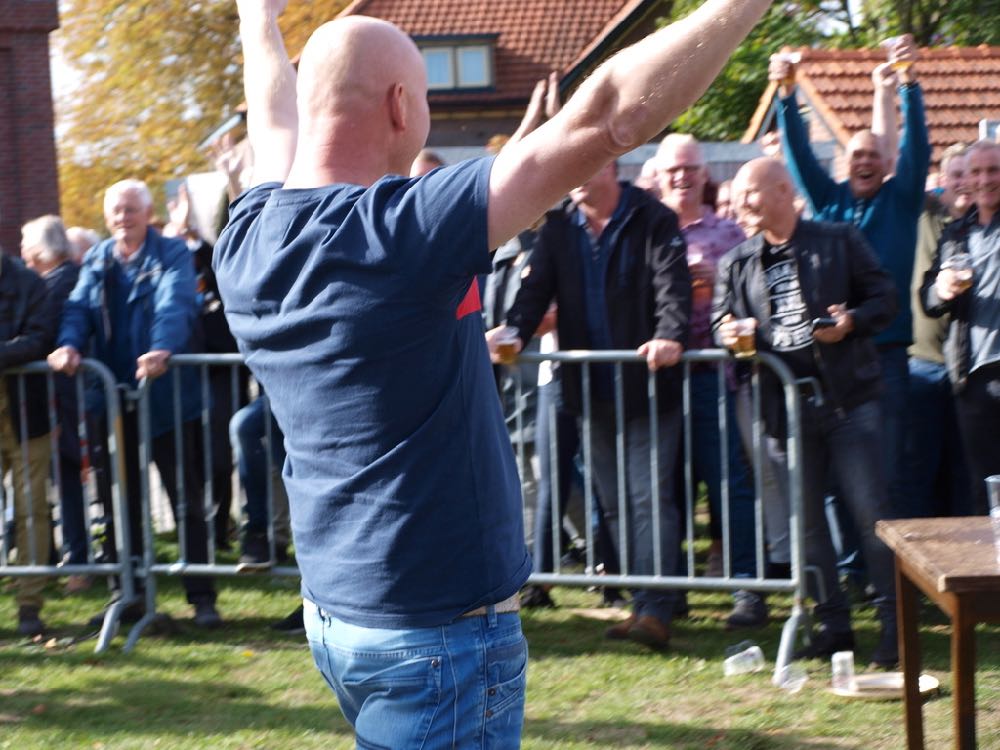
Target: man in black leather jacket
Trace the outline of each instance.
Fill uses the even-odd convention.
[[[804,542],[807,565],[818,567],[823,585],[813,592],[820,629],[796,658],[827,657],[837,651],[855,649],[847,601],[837,582],[836,560],[824,511],[824,496],[830,475],[835,479],[858,527],[876,591],[882,634],[871,661],[880,666],[893,666],[898,660],[892,556],[874,534],[874,522],[889,515],[879,397],[881,390],[879,358],[872,337],[890,323],[896,310],[894,285],[859,232],[851,225],[818,223],[800,219],[793,204],[794,192],[790,176],[781,162],[760,158],[744,166],[734,180],[735,205],[744,225],[757,233],[724,257],[719,266],[712,316],[717,342],[732,349],[736,343],[737,319],[754,319],[756,349],[777,354],[804,384],[802,417]],[[768,450],[780,456],[786,435],[783,393],[776,378],[761,376]]]

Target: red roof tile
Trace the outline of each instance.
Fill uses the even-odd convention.
[[[476,105],[515,103],[521,105],[528,99],[535,82],[553,70],[565,73],[637,9],[657,4],[646,0],[355,0],[341,15],[355,14],[372,16],[391,21],[413,37],[480,35],[496,35],[496,90],[484,93],[431,93],[431,104],[457,104],[474,99]]]
[[[934,149],[933,160],[937,162],[943,149],[957,141],[972,142],[978,138],[978,122],[983,119],[1000,120],[1000,47],[981,46],[974,48],[939,48],[923,49],[916,69],[923,92],[931,142]],[[886,58],[883,50],[835,50],[801,49],[802,58],[798,74],[803,92],[810,97],[841,143],[845,144],[851,133],[870,126],[872,97],[871,71]],[[774,95],[773,85],[765,95],[751,125],[751,131],[759,130]],[[755,137],[757,132],[747,131],[747,137]]]

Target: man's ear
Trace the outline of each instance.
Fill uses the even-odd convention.
[[[406,94],[404,87],[401,83],[393,83],[387,93],[387,106],[390,122],[394,130],[401,131],[405,130],[407,125]]]

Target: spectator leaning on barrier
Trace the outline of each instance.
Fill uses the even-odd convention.
[[[727,434],[721,436],[719,421],[718,365],[711,363],[693,363],[690,369],[692,479],[695,487],[703,481],[707,489],[710,511],[710,546],[707,575],[723,576],[722,477],[722,440],[727,440],[730,537],[724,542],[729,551],[732,576],[737,577],[757,577],[755,551],[755,512],[751,473],[742,448],[731,394],[726,390]],[[718,217],[702,200],[708,176],[700,145],[694,136],[672,132],[663,139],[657,151],[657,171],[662,202],[677,214],[686,245],[687,260],[692,280],[692,300],[689,349],[712,348],[711,311],[717,264],[724,254],[745,239],[743,231],[732,221]],[[768,614],[764,598],[757,593],[741,590],[734,594],[735,607],[726,620],[729,627],[756,627],[766,624]],[[683,508],[684,497],[676,499]]]
[[[891,158],[882,139],[870,131],[856,132],[848,143],[849,177],[838,184],[821,165],[810,147],[807,131],[794,90],[795,67],[781,57],[771,58],[770,79],[781,82],[782,98],[777,109],[783,149],[792,176],[809,203],[817,220],[851,223],[858,227],[892,278],[896,288],[898,314],[875,338],[885,385],[882,397],[882,417],[885,427],[886,474],[893,512],[903,517],[908,511],[906,498],[899,492],[899,473],[904,435],[908,370],[906,347],[912,342],[912,321],[907,293],[912,275],[918,220],[924,207],[924,187],[931,155],[921,91],[913,67],[918,55],[911,37],[905,36],[900,44],[890,51],[890,60],[910,66],[897,71],[903,123],[894,175],[886,179]]]
[[[678,569],[680,523],[674,491],[681,427],[679,371],[670,369],[678,363],[688,338],[691,286],[684,241],[675,213],[640,188],[618,181],[614,162],[570,193],[570,201],[548,213],[539,233],[516,298],[507,315],[506,325],[486,334],[494,353],[497,342],[512,331],[517,334],[516,350],[528,345],[554,299],[558,311],[556,327],[561,348],[590,350],[613,349],[637,350],[658,373],[659,477],[650,477],[650,428],[646,373],[635,364],[623,367],[627,466],[617,466],[615,402],[612,365],[591,365],[592,392],[583,393],[580,366],[560,364],[559,378],[564,408],[579,417],[583,415],[583,399],[590,398],[593,467],[600,507],[610,533],[604,557],[618,559],[619,519],[618,471],[627,472],[628,571],[651,576],[655,571],[653,539],[654,517],[659,516],[661,527],[660,568],[662,575],[675,575]],[[678,594],[665,590],[634,591],[632,617],[606,631],[609,638],[634,640],[654,648],[667,647]],[[652,482],[660,486],[659,507],[653,505]]]
[[[59,426],[58,449],[59,453],[60,523],[62,538],[62,563],[70,566],[88,563],[88,552],[83,488],[81,477],[81,454],[79,430],[80,419],[77,398],[76,385],[73,379],[60,374],[54,378]],[[57,216],[49,215],[33,220],[22,227],[21,256],[27,266],[43,277],[47,288],[49,302],[55,321],[61,320],[63,305],[78,281],[79,267],[72,259],[72,248],[64,230],[62,220]],[[89,588],[91,580],[88,576],[75,574],[68,577],[65,588],[69,594]]]
[[[16,552],[15,565],[48,565],[50,552],[50,520],[46,489],[50,460],[49,424],[47,386],[43,376],[23,377],[23,390],[18,376],[7,376],[0,394],[0,484],[4,483],[8,470],[13,490]],[[49,302],[45,284],[37,274],[0,249],[0,371],[42,359],[54,340],[57,319]],[[40,618],[46,578],[32,576],[17,579],[15,596],[18,606],[18,633],[27,636],[38,635],[46,629]],[[27,422],[22,422],[22,404]]]
[[[287,58],[277,20],[286,0],[240,0],[249,135],[256,157],[254,184],[232,207],[230,222],[216,247],[215,267],[230,323],[249,365],[266,390],[286,439],[285,477],[303,586],[306,631],[316,660],[362,744],[390,747],[518,747],[523,715],[527,652],[516,611],[518,592],[532,568],[523,539],[518,477],[483,340],[476,274],[490,272],[490,251],[529,226],[572,187],[586,181],[605,164],[649,139],[706,89],[730,53],[769,6],[764,0],[711,0],[684,21],[648,37],[595,71],[557,116],[498,155],[435,170],[421,178],[403,177],[426,140],[430,125],[425,69],[418,49],[402,31],[382,20],[344,16],[316,30],[300,56],[297,74]],[[401,687],[394,677],[415,668],[424,676]],[[702,43],[710,29],[714,44]]]
[[[85,257],[77,285],[66,302],[56,349],[47,358],[53,370],[74,375],[86,350],[108,367],[120,385],[134,390],[142,379],[150,379],[151,454],[166,490],[178,525],[184,527],[187,561],[204,564],[209,559],[203,495],[202,460],[198,446],[197,422],[199,389],[194,369],[186,369],[181,376],[182,456],[176,456],[172,377],[166,377],[170,355],[186,351],[197,311],[193,263],[184,241],[163,237],[149,226],[153,199],[144,183],[137,180],[124,180],[109,187],[104,200],[105,219],[112,236],[91,249]],[[126,472],[125,485],[132,553],[139,556],[143,547],[138,446],[138,416],[133,404],[121,402]],[[107,519],[113,520],[107,447],[107,430],[102,389],[88,394],[98,486]],[[222,623],[214,604],[216,596],[212,578],[185,575],[183,583],[198,626],[215,627]],[[177,467],[183,472],[187,515],[178,517]],[[130,620],[142,616],[143,602],[137,601],[128,604],[122,618]],[[113,532],[108,531],[104,550],[112,560],[116,554]]]
[[[984,140],[972,145],[966,155],[966,175],[975,205],[962,218],[945,228],[932,266],[926,274],[921,292],[924,309],[930,316],[951,315],[945,354],[952,385],[955,391],[958,419],[972,484],[973,513],[988,513],[984,477],[1000,473],[1000,297],[1000,144]]]
[[[969,515],[972,511],[968,474],[944,352],[949,323],[947,314],[937,318],[926,316],[919,298],[926,273],[931,266],[944,228],[967,213],[972,204],[971,189],[965,177],[967,145],[955,144],[944,151],[941,161],[942,188],[939,194],[928,193],[919,224],[917,248],[911,285],[911,306],[913,318],[913,344],[909,349],[909,389],[906,440],[904,454],[904,491],[909,500],[910,515],[917,517]]]
[[[870,661],[884,667],[898,662],[892,553],[874,536],[874,522],[889,515],[884,470],[878,356],[872,337],[892,320],[895,310],[895,289],[860,233],[851,225],[819,223],[799,219],[794,203],[794,187],[782,163],[762,157],[743,166],[734,180],[735,203],[745,222],[759,231],[720,262],[713,306],[713,323],[719,343],[732,348],[736,342],[737,319],[754,319],[756,327],[756,349],[776,353],[798,378],[818,381],[821,397],[803,398],[802,429],[804,544],[806,564],[818,568],[822,586],[812,588],[820,629],[796,658],[827,657],[837,651],[855,649],[848,603],[838,584],[835,556],[824,511],[824,494],[831,474],[856,522],[878,595],[875,601],[883,631]],[[762,371],[763,406],[769,451],[782,458],[785,433],[784,395],[776,378]],[[813,395],[812,387],[803,386],[803,394]]]

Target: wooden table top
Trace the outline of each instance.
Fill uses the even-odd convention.
[[[957,593],[983,591],[1000,592],[1000,569],[994,544],[990,518],[986,516],[887,520],[877,521],[876,533],[894,553],[905,560],[911,568],[939,591]]]

